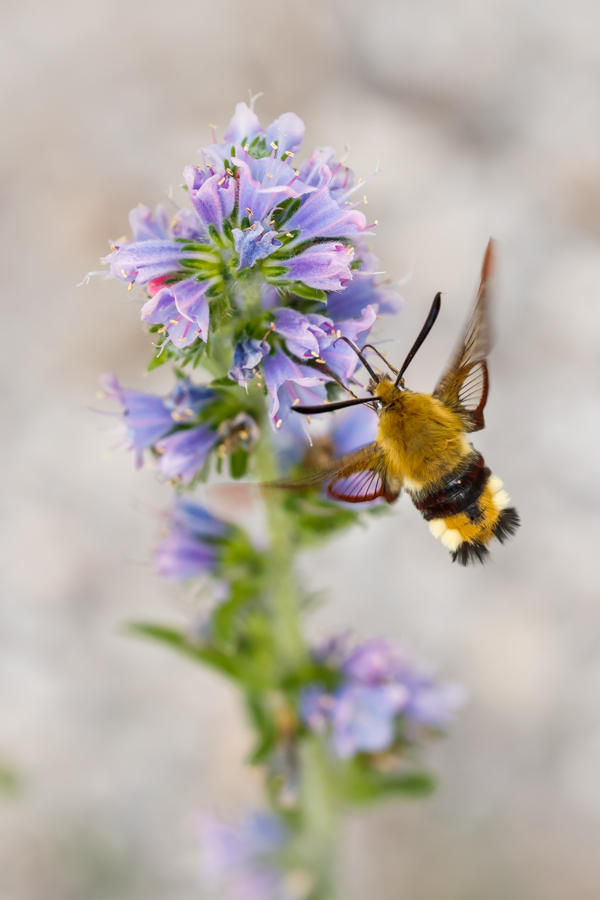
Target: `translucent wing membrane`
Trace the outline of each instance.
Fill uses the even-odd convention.
[[[382,497],[389,503],[395,502],[400,493],[401,485],[391,480],[388,475],[384,455],[376,441],[354,453],[338,460],[336,464],[321,471],[293,481],[271,483],[271,487],[290,489],[301,489],[321,484],[328,485],[327,493],[332,498],[354,503],[367,502]]]
[[[356,503],[370,501],[383,496],[385,491],[385,482],[380,473],[373,470],[360,471],[344,477],[338,478],[330,483],[327,492],[330,497],[348,502]]]
[[[492,339],[489,315],[489,294],[488,287],[493,265],[493,244],[490,240],[485,255],[482,270],[481,281],[476,303],[464,336],[447,369],[432,394],[447,405],[464,414],[466,425],[465,430],[471,432],[482,429],[485,425],[483,411],[488,397],[489,381],[486,360],[492,345]]]

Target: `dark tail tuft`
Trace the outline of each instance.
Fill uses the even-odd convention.
[[[502,510],[493,531],[495,537],[502,543],[510,537],[513,536],[520,525],[520,518],[515,508],[507,508]]]
[[[456,551],[452,553],[452,561],[465,566],[475,562],[484,563],[489,554],[489,552],[482,542],[476,541],[464,542],[460,544]]]

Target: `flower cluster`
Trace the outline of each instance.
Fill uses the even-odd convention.
[[[316,684],[305,688],[301,700],[301,715],[308,728],[317,733],[329,733],[334,752],[342,759],[348,759],[359,753],[379,753],[384,751],[401,750],[404,746],[416,743],[426,732],[443,732],[451,721],[463,698],[462,690],[457,685],[440,683],[391,642],[383,639],[366,641],[347,652],[345,638],[336,638],[315,651],[315,657],[337,673],[338,683],[333,690]]]
[[[377,282],[377,261],[367,244],[368,223],[350,196],[365,183],[354,184],[354,174],[345,164],[335,161],[333,148],[319,148],[297,169],[293,164],[301,146],[305,126],[296,115],[286,112],[264,130],[252,109],[240,102],[226,131],[224,141],[201,148],[201,164],[187,167],[183,174],[191,208],[177,208],[171,220],[161,204],[153,211],[141,204],[129,214],[133,240],[113,241],[111,253],[104,259],[116,279],[143,286],[147,299],[142,308],[142,318],[161,339],[152,368],[171,357],[184,365],[191,361],[197,364],[209,341],[227,333],[230,358],[228,379],[248,390],[249,382],[256,377],[270,396],[269,418],[274,428],[283,425],[294,402],[324,402],[328,384],[348,384],[359,364],[355,353],[340,337],[363,343],[379,314],[397,312],[400,300],[396,292]],[[205,432],[168,439],[165,452],[180,448],[185,456],[211,452],[210,436]],[[189,478],[188,467],[181,476],[166,460],[158,470],[167,477]],[[140,442],[153,436],[149,427],[146,435],[138,435]],[[141,453],[132,441],[139,462]]]
[[[119,402],[123,408],[122,419],[126,434],[127,447],[135,452],[137,468],[141,466],[144,450],[152,450],[158,475],[167,480],[179,479],[185,484],[189,483],[202,468],[219,437],[215,431],[199,423],[201,413],[217,396],[215,391],[207,387],[194,385],[187,379],[180,379],[171,393],[164,398],[149,394],[123,388],[115,376],[110,374],[102,376],[100,382],[105,395]]]

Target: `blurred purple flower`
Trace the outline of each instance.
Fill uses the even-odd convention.
[[[374,441],[376,437],[378,422],[378,417],[376,412],[365,405],[359,405],[332,415],[333,421],[331,435],[337,456],[342,456],[353,452]]]
[[[337,689],[328,692],[321,685],[313,685],[306,688],[301,697],[299,713],[309,728],[320,733],[329,729],[333,748],[340,758],[347,759],[360,752],[375,753],[394,746],[398,736],[405,741],[416,742],[422,737],[422,727],[442,732],[449,724],[464,698],[462,690],[456,685],[442,684],[417,665],[392,642],[382,639],[367,641],[344,653],[344,659],[339,659],[345,642],[336,641],[337,653],[326,658],[337,665],[341,681]],[[323,651],[320,647],[313,655],[323,661]]]
[[[407,699],[408,693],[404,686],[396,684],[389,684],[370,687],[358,684],[346,684],[336,693],[331,712],[332,734],[333,747],[340,758],[347,759],[359,752],[377,752],[387,749],[393,742],[397,714],[402,711]]]
[[[171,580],[184,580],[203,574],[212,574],[216,570],[218,541],[226,536],[230,529],[229,525],[216,517],[203,507],[188,500],[179,499],[172,513],[168,516],[169,530],[156,546],[153,558],[154,567],[161,577]]]
[[[227,825],[211,815],[204,815],[200,822],[199,833],[202,852],[202,873],[208,887],[227,891],[232,900],[284,900],[283,871],[274,864],[273,857],[284,846],[287,835],[282,823],[274,816],[264,813],[254,813],[237,825]]]

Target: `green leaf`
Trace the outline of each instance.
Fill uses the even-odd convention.
[[[153,639],[169,646],[173,649],[195,660],[206,664],[237,680],[240,678],[235,658],[230,658],[224,653],[210,645],[193,643],[179,630],[166,626],[150,623],[138,622],[129,624],[128,629],[132,633]]]
[[[214,379],[210,382],[210,386],[215,387],[219,386],[230,387],[235,386],[237,383],[228,377],[227,376],[223,377]]]
[[[342,795],[347,802],[358,804],[370,803],[382,799],[400,795],[411,797],[419,797],[429,794],[434,790],[436,785],[435,778],[429,773],[425,771],[410,771],[402,773],[388,774],[377,771],[372,767],[367,759],[359,757],[344,765],[340,773],[339,788]]]

